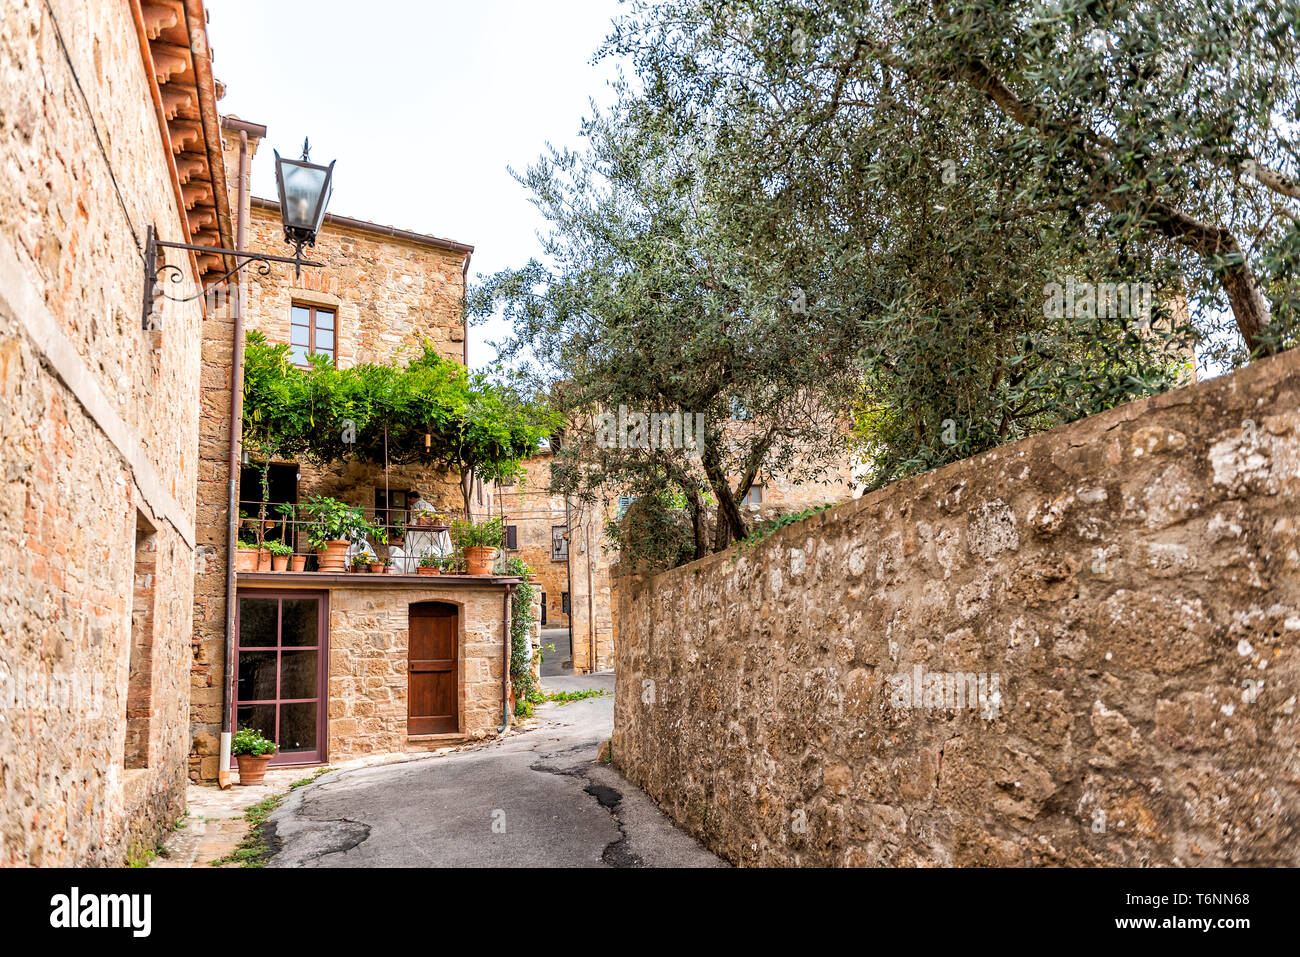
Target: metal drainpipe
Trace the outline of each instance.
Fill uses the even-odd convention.
[[[596,623],[594,613],[594,557],[592,553],[590,518],[584,524],[584,546],[587,553],[587,576],[590,664],[592,673],[599,671],[598,654],[598,646],[596,634]],[[595,513],[593,505],[593,518]]]
[[[567,615],[567,624],[570,653],[570,663],[574,660],[575,653],[573,619],[575,603],[573,589],[573,572],[572,568],[574,555],[571,518],[570,500],[566,494],[565,499],[565,530],[566,552],[566,582],[568,591],[569,603]]]
[[[238,471],[242,431],[243,297],[242,277],[235,282],[235,295],[230,299],[233,324],[232,347],[230,421],[230,437],[228,463],[228,520],[226,554],[227,563],[222,712],[218,782],[222,789],[231,787],[230,774],[233,689],[233,643],[235,622],[236,582],[235,562],[238,524]],[[236,250],[243,250],[246,239],[246,221],[245,212],[248,188],[248,143],[247,132],[240,130],[240,147]]]
[[[503,602],[503,680],[502,684],[503,698],[503,723],[496,731],[501,734],[509,725],[510,666],[511,656],[511,609],[513,585],[506,584]]]
[[[465,311],[463,319],[463,363],[467,369],[469,360],[468,321],[467,307],[468,303],[468,273],[472,253],[466,252],[462,275],[462,287],[463,307]]]

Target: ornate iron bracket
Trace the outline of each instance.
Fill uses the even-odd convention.
[[[295,277],[300,276],[302,266],[323,267],[324,263],[306,260],[301,257],[301,246],[297,246],[294,257],[290,257],[158,240],[153,226],[149,225],[146,232],[145,265],[142,324],[145,329],[156,328],[156,323],[151,320],[156,295],[173,302],[190,302],[202,298],[208,291],[205,287],[190,296],[174,296],[158,291],[159,284],[165,280],[170,283],[181,283],[187,274],[181,267],[171,264],[158,265],[158,249],[163,248],[176,249],[236,257],[238,264],[218,278],[212,285],[225,283],[247,266],[256,263],[258,276],[269,274],[272,263],[287,263],[295,266]]]

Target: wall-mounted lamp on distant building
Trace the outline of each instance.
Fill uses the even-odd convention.
[[[302,266],[321,267],[325,264],[302,259],[302,248],[312,246],[321,227],[332,190],[333,160],[327,167],[309,162],[309,142],[304,139],[302,159],[286,160],[276,151],[276,175],[285,241],[294,247],[294,256],[290,257],[159,240],[152,225],[146,229],[145,276],[143,303],[143,325],[147,330],[156,324],[151,321],[157,284],[165,273],[172,283],[182,282],[185,274],[179,266],[170,264],[158,265],[158,248],[169,248],[234,257],[238,264],[215,281],[214,285],[224,283],[249,264],[258,263],[258,275],[268,275],[271,263],[294,264],[296,275],[300,275]],[[207,289],[187,297],[174,297],[161,293],[162,297],[177,302],[189,302],[202,297]]]

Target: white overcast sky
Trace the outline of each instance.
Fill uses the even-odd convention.
[[[590,64],[620,7],[615,0],[208,0],[215,76],[228,86],[220,111],[269,127],[253,167],[252,194],[275,197],[273,148],[297,157],[304,136],[310,136],[313,161],[337,160],[330,212],[474,244],[470,277],[521,264],[540,253],[536,234],[545,224],[507,168],[521,171],[541,154],[547,144],[578,146],[580,120],[589,113],[588,100],[610,103],[611,63]],[[471,328],[470,365],[478,367],[493,357],[484,341],[501,337],[502,323]]]

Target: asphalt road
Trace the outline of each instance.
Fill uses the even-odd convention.
[[[539,728],[474,748],[395,764],[332,772],[293,792],[270,819],[280,846],[269,867],[555,866],[560,867],[727,866],[668,820],[651,801],[614,769],[596,761],[599,744],[611,734],[613,718],[613,673],[589,676],[554,676],[543,679],[548,691],[605,688],[612,696],[538,706]]]

